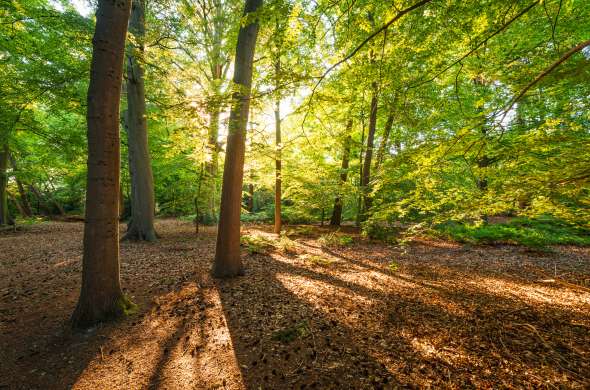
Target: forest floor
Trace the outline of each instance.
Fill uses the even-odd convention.
[[[196,237],[192,223],[161,219],[156,226],[161,238],[157,243],[121,243],[122,283],[126,292],[139,306],[137,314],[81,333],[71,333],[67,322],[79,295],[83,224],[47,222],[18,231],[0,233],[0,388],[19,389],[181,389],[400,388],[588,388],[590,384],[590,288],[590,247],[553,247],[551,252],[534,252],[518,246],[469,246],[429,239],[416,239],[403,247],[368,241],[350,230],[340,244],[317,239],[328,230],[317,227],[290,228],[292,241],[273,247],[245,246],[243,256],[247,275],[231,280],[213,280],[209,275],[215,245],[215,232],[209,229]],[[267,242],[275,240],[266,226],[243,227],[251,237]]]

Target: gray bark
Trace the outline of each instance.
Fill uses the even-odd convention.
[[[128,137],[128,153],[131,184],[131,216],[128,226],[128,230],[123,239],[155,241],[157,237],[154,227],[155,202],[153,177],[149,152],[145,97],[144,74],[142,62],[144,48],[143,41],[145,33],[145,0],[132,0],[132,6],[131,17],[129,23],[129,30],[134,36],[134,42],[127,45],[127,110],[125,118],[125,126]]]

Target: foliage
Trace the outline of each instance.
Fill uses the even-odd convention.
[[[504,214],[536,220],[545,214],[581,228],[590,228],[590,132],[590,50],[586,47],[550,68],[569,51],[587,39],[590,28],[590,6],[582,0],[538,2],[487,0],[475,6],[458,0],[428,2],[400,17],[385,30],[379,28],[413,2],[405,0],[395,4],[365,0],[352,4],[331,1],[271,0],[256,17],[261,18],[246,143],[243,222],[264,223],[273,222],[274,161],[280,149],[282,160],[282,218],[286,224],[312,224],[329,221],[337,196],[343,204],[343,223],[357,223],[369,237],[396,241],[403,226],[455,226],[444,229],[472,237],[483,229],[496,229],[499,238],[517,242],[543,240],[510,232],[517,227],[473,227],[473,222]],[[0,144],[7,144],[16,165],[7,169],[11,214],[19,213],[19,205],[29,202],[34,215],[84,212],[86,167],[85,102],[93,25],[92,8],[65,1],[13,0],[0,4]],[[144,63],[148,128],[158,216],[198,215],[202,223],[214,223],[217,219],[231,86],[229,76],[243,4],[236,0],[205,0],[197,3],[169,0],[147,3]],[[360,214],[360,170],[367,156],[367,140],[372,92],[378,86],[376,127],[369,189],[372,205],[366,215]],[[129,208],[130,188],[126,138],[122,131],[122,186],[125,207]],[[275,109],[278,101],[283,144],[274,145]],[[343,171],[344,144],[350,138],[349,167]],[[126,110],[126,97],[122,95],[122,110]]]
[[[451,222],[435,226],[434,230],[438,235],[461,242],[479,244],[492,244],[499,243],[522,244],[530,247],[543,248],[549,245],[590,245],[590,229],[582,228],[562,220],[546,216],[535,218],[515,218],[505,223],[483,224],[471,224]]]

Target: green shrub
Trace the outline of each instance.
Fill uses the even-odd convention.
[[[468,224],[456,222],[449,222],[434,226],[434,234],[460,242],[478,244],[488,244],[499,243],[520,244],[534,248],[544,248],[549,245],[569,244],[582,246],[590,245],[590,231],[549,216],[544,216],[537,218],[515,218],[508,222],[495,224]]]

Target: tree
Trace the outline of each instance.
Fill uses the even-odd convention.
[[[281,206],[282,194],[281,190],[282,178],[282,169],[281,150],[282,146],[281,135],[280,99],[280,98],[276,98],[274,114],[275,118],[275,188],[274,207],[274,234],[280,234],[282,225],[281,214]],[[280,62],[280,50],[275,63],[275,69],[276,83],[277,89],[279,84],[281,67]]]
[[[0,153],[0,226],[5,225],[9,223],[8,198],[7,190],[8,180],[8,175],[7,171],[9,154],[9,150],[8,143],[4,141],[4,145],[1,146]]]
[[[245,146],[245,136],[248,120],[253,68],[253,61],[259,25],[257,11],[262,5],[262,0],[245,0],[243,22],[238,35],[234,68],[234,91],[232,95],[232,106],[230,114],[223,179],[219,223],[213,272],[215,277],[232,277],[243,273],[243,268],[240,256],[240,224]]]
[[[352,138],[348,133],[347,135],[344,142],[343,148],[342,163],[340,171],[340,175],[339,190],[341,190],[342,186],[346,183],[348,174],[350,153]],[[330,221],[330,225],[335,226],[340,226],[342,218],[343,204],[342,199],[342,195],[339,193],[335,199],[334,204],[332,215]],[[348,132],[349,133],[352,127],[352,120],[349,120],[347,127]]]
[[[119,109],[126,34],[130,11],[130,0],[114,2],[107,0],[99,0],[96,15],[96,23],[93,45],[90,80],[87,99],[88,107],[87,111],[88,163],[85,226],[84,230],[82,284],[79,300],[72,317],[73,327],[87,327],[102,321],[124,314],[132,305],[123,295],[120,283],[118,212],[120,158],[119,121]]]
[[[128,152],[131,189],[131,216],[128,226],[128,230],[123,239],[155,241],[157,237],[154,226],[155,201],[154,196],[154,186],[149,149],[146,110],[143,62],[145,27],[145,0],[132,0],[132,9],[129,24],[129,30],[134,38],[127,46],[127,78],[126,82],[127,96],[127,108],[124,121],[128,139]]]

